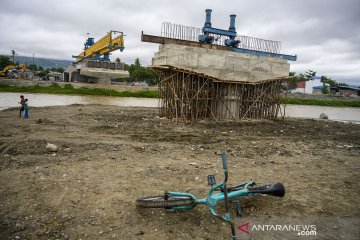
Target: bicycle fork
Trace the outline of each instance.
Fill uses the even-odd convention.
[[[225,177],[223,186],[224,196],[225,206],[226,212],[225,219],[220,217],[222,220],[230,224],[231,228],[232,236],[232,240],[237,240],[235,228],[234,224],[231,220],[231,216],[229,211],[228,200],[227,188],[228,172],[227,160],[225,152],[222,152],[221,157],[222,157],[224,173],[224,177]],[[240,206],[240,203],[239,204]]]

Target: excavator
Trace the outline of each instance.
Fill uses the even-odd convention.
[[[21,64],[17,65],[7,65],[4,69],[0,71],[0,77],[7,77],[14,78],[12,77],[17,75],[14,75],[8,73],[12,70],[21,70],[21,71],[18,78],[20,79],[24,79],[24,74],[27,67],[27,65],[25,64]]]

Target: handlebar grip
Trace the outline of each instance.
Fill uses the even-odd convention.
[[[221,156],[223,164],[223,168],[225,172],[226,171],[227,173],[228,169],[227,162],[227,157],[225,152],[222,152]]]

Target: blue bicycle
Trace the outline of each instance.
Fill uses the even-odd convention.
[[[236,233],[234,224],[231,220],[228,203],[236,203],[236,216],[242,216],[242,210],[240,202],[237,198],[243,196],[255,196],[259,194],[265,194],[279,197],[283,197],[285,194],[285,189],[283,184],[278,182],[265,184],[257,184],[252,181],[245,182],[232,187],[227,187],[228,173],[227,158],[224,151],[221,155],[223,164],[224,174],[224,181],[216,185],[215,175],[207,175],[208,183],[211,187],[206,197],[200,199],[189,193],[175,192],[167,192],[163,195],[159,196],[149,196],[137,199],[136,204],[137,207],[152,208],[164,208],[171,211],[180,211],[191,210],[197,205],[204,205],[208,206],[212,214],[216,217],[228,223],[231,227],[232,235],[232,239],[236,240]],[[220,216],[215,210],[215,206],[221,201],[224,201],[226,212],[224,216]],[[221,191],[215,194],[214,191]]]

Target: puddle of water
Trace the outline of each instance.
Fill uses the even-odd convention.
[[[319,119],[321,113],[325,113],[329,118],[329,119],[339,121],[360,121],[360,108],[341,107],[326,107],[322,106],[302,105],[287,105],[285,115],[291,117],[304,118],[308,118]]]

